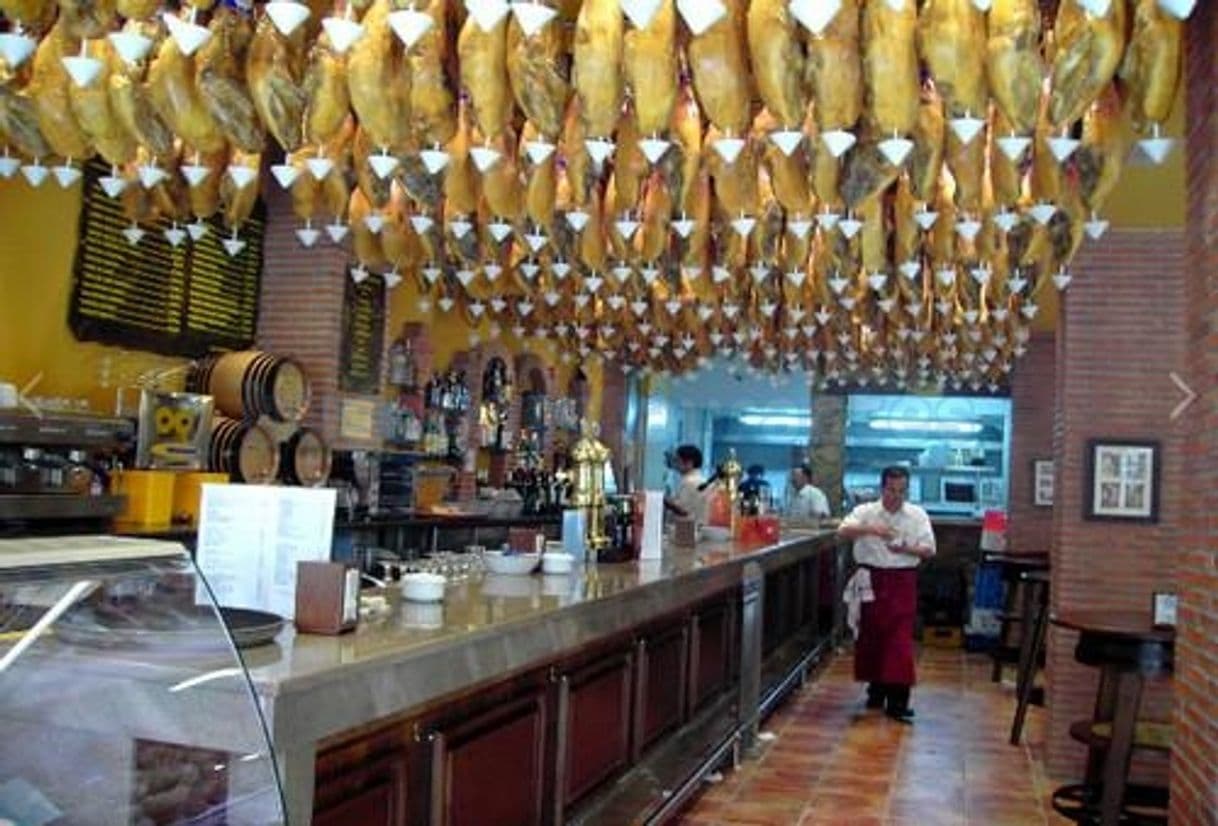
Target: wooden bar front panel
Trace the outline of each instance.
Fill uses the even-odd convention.
[[[568,677],[568,695],[564,762],[564,805],[569,805],[628,764],[630,759],[632,659],[629,653],[619,652],[597,661]]]
[[[730,666],[731,649],[730,604],[725,601],[714,603],[702,609],[695,615],[693,626],[693,643],[690,669],[692,682],[691,710],[696,709],[726,687]]]
[[[544,766],[546,719],[546,698],[543,690],[535,690],[524,696],[437,731],[433,763],[431,823],[455,826],[486,826],[491,823],[506,826],[528,826],[541,823],[544,798]]]
[[[321,753],[318,758],[313,822],[315,826],[400,826],[406,822],[408,750],[409,746],[404,727],[394,726]]]
[[[679,725],[685,717],[686,669],[688,642],[688,630],[684,625],[648,637],[639,665],[641,682],[639,748],[640,752],[662,734]]]

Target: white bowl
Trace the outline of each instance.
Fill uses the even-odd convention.
[[[442,575],[420,572],[404,574],[401,579],[401,590],[404,599],[415,602],[438,602],[443,600],[446,580]]]
[[[574,566],[574,560],[571,555],[561,552],[553,553],[547,552],[542,557],[542,568],[544,573],[549,574],[566,574],[571,572]]]
[[[537,553],[522,553],[506,554],[501,551],[487,551],[484,556],[486,569],[492,574],[531,574],[537,567],[541,555]]]

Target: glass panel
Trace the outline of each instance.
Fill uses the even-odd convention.
[[[0,816],[20,824],[86,824],[93,826],[181,824],[284,824],[280,787],[264,721],[246,671],[205,585],[184,550],[173,556],[5,568],[19,552],[60,540],[0,541],[0,719],[5,741],[0,750]],[[258,617],[244,617],[238,635],[259,634]]]
[[[1007,507],[1011,402],[1006,398],[889,395],[853,395],[848,398],[845,488],[850,505],[878,495],[880,471],[887,465],[904,465],[910,469],[910,500],[921,504],[933,514],[979,517],[986,509]]]

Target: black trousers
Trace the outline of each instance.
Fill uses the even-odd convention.
[[[911,689],[909,685],[886,683],[870,683],[867,690],[868,704],[875,707],[885,706],[889,712],[903,711],[909,708]]]

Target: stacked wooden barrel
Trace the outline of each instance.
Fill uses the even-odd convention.
[[[265,484],[278,479],[288,485],[323,486],[329,478],[330,450],[317,431],[298,426],[308,409],[310,397],[309,381],[303,368],[296,360],[259,351],[238,351],[207,356],[197,361],[188,374],[187,387],[193,392],[210,394],[214,399],[217,415],[213,417],[210,463],[213,470],[229,473],[232,481]],[[274,434],[284,432],[290,434],[280,441]]]

